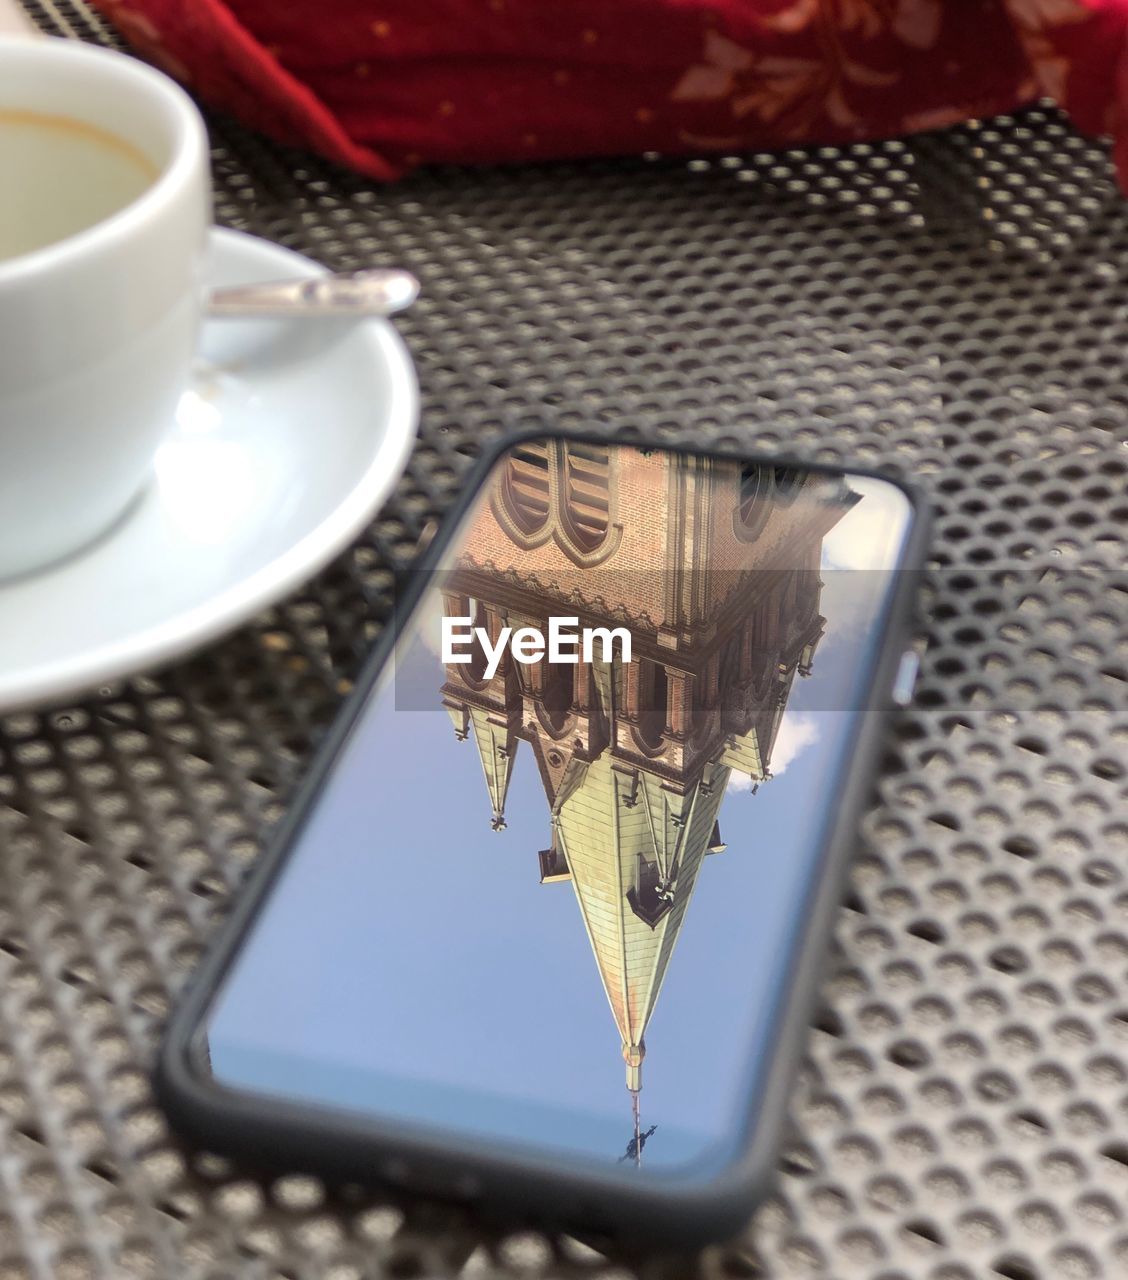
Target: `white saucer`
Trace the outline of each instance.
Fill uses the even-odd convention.
[[[285,322],[224,319],[205,322],[196,377],[181,402],[175,427],[157,456],[154,481],[116,526],[94,545],[45,571],[0,584],[0,712],[46,704],[177,658],[248,619],[307,579],[361,532],[402,473],[417,431],[418,393],[412,363],[393,326],[382,320]],[[300,255],[247,235],[219,229],[213,233],[209,284],[218,285],[323,273],[321,267]]]

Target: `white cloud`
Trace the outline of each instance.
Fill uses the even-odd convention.
[[[416,638],[441,661],[442,655],[441,633],[444,610],[441,592],[431,588],[425,594],[416,614],[418,625]]]
[[[779,777],[804,750],[815,743],[819,737],[819,724],[817,716],[809,712],[794,712],[786,711],[780,725],[768,765],[774,777]],[[727,792],[750,791],[752,784],[751,778],[747,775],[733,771],[726,788]]]
[[[900,490],[888,482],[867,477],[850,476],[848,482],[850,489],[861,495],[861,499],[824,538],[822,550],[822,568],[827,569],[858,570],[879,570],[891,568],[895,563],[907,527],[909,508],[907,500]]]
[[[824,654],[829,642],[862,635],[868,630],[890,584],[889,575],[897,561],[907,529],[910,511],[907,500],[899,489],[884,481],[851,475],[848,486],[862,498],[824,538],[821,559],[823,587],[819,607],[827,622],[827,636],[822,647]]]

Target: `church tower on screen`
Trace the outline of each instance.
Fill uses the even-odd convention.
[[[819,612],[821,541],[858,499],[841,480],[780,468],[583,443],[533,442],[515,448],[492,494],[477,510],[460,563],[443,584],[447,616],[472,618],[496,642],[502,626],[547,628],[549,616],[577,617],[581,627],[628,627],[632,637],[631,662],[594,656],[591,662],[518,664],[507,653],[491,680],[480,648],[468,664],[449,664],[441,696],[459,737],[474,743],[485,777],[490,825],[502,831],[514,758],[522,743],[533,753],[546,798],[546,846],[536,854],[541,882],[571,884],[618,1033],[636,1129],[626,1158],[639,1159],[647,1135],[640,1132],[639,1107],[646,1032],[705,860],[724,850],[719,814],[728,787],[757,787],[771,778],[770,758],[794,679],[809,673],[825,622]]]

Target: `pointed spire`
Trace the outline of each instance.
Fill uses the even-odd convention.
[[[458,741],[465,741],[469,735],[469,709],[465,703],[444,699],[443,705],[447,711],[455,730],[455,736]]]
[[[742,734],[732,734],[726,739],[725,748],[720,758],[721,764],[747,776],[755,783],[763,778],[763,764],[758,734],[756,728],[752,727]]]
[[[504,830],[506,826],[504,811],[518,741],[513,723],[506,714],[471,706],[469,712],[471,726],[483,769],[492,808],[491,829],[498,831]]]
[[[572,875],[572,883],[620,1038],[628,1091],[636,1095],[641,1088],[641,1068],[645,1053],[644,1033],[660,991],[702,861],[715,838],[718,813],[729,771],[715,762],[707,765],[684,793],[650,770],[625,769],[604,754],[586,766],[582,782],[561,805],[557,817],[557,840]]]

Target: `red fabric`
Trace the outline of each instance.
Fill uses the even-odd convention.
[[[1085,131],[1113,133],[1122,174],[1128,174],[1128,0],[430,0],[112,0],[94,0],[140,51],[188,83],[204,98],[283,142],[307,146],[375,178],[392,179],[421,162],[524,160],[595,154],[668,153],[858,140],[920,130],[1006,110],[1045,94],[1058,100]]]

